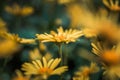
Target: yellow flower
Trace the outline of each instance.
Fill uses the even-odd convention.
[[[63,66],[56,68],[59,64],[61,60],[60,58],[52,59],[47,62],[46,57],[45,59],[43,56],[42,61],[38,60],[32,61],[32,63],[24,63],[22,66],[22,70],[25,71],[26,76],[27,75],[41,75],[39,76],[43,77],[47,79],[48,76],[56,74],[59,75],[68,70],[67,67],[68,66]]]
[[[46,51],[47,49],[45,44],[40,42],[39,45],[39,49],[42,51]]]
[[[12,79],[13,80],[30,80],[30,77],[28,76],[24,76],[21,71],[17,70],[16,71],[17,76]]]
[[[17,4],[13,4],[13,6],[12,7],[8,6],[5,7],[6,12],[7,12],[14,15],[26,16],[32,14],[34,10],[33,9],[32,7],[24,6],[26,7],[21,7]]]
[[[82,7],[78,5],[71,5],[73,6],[68,6],[68,13],[70,14],[71,24],[73,26],[75,26],[80,27],[83,32],[83,33],[87,38],[96,37],[102,38],[102,40],[107,40],[109,42],[115,42],[120,40],[120,38],[118,37],[120,34],[120,29],[118,24],[116,24],[116,19],[119,17],[115,17],[118,15],[115,16],[106,14],[106,12],[98,13],[94,15],[94,14],[85,8]]]
[[[115,3],[114,0],[102,0],[105,6],[107,6],[110,10],[115,11],[119,11],[120,10],[119,1],[120,0],[115,0]]]
[[[43,54],[44,54],[44,58],[45,57],[47,61],[51,59],[52,57],[51,53],[47,51],[46,47],[43,43],[39,43],[39,48],[35,48],[34,50],[31,50],[29,56],[31,60],[38,60],[39,59],[40,60],[41,59]]]
[[[119,25],[118,25],[110,20],[106,18],[102,18],[104,19],[98,19],[98,23],[97,20],[97,18],[95,24],[93,25],[94,26],[90,25],[91,27],[87,27],[83,28],[83,32],[86,37],[89,38],[94,37],[103,42],[104,43],[108,43],[105,45],[109,44],[113,44],[111,45],[118,43],[120,39],[118,36],[120,35],[120,30]]]
[[[112,47],[110,50],[110,48],[106,48],[103,44],[102,47],[98,42],[96,45],[92,43],[93,50],[93,54],[94,53],[98,56],[100,61],[101,61],[104,71],[105,70],[103,74],[106,80],[117,80],[115,79],[120,78],[120,72],[119,74],[120,68],[120,44],[117,45]]]
[[[18,43],[27,44],[34,44],[35,43],[35,39],[30,39],[20,38],[17,34],[13,34],[6,32],[2,32],[0,33],[1,37],[3,37],[5,39],[9,39],[14,41]]]
[[[14,53],[20,49],[20,43],[19,45],[17,41],[19,40],[19,38],[18,40],[17,35],[12,34],[5,32],[0,32],[0,57],[6,57],[10,56]]]
[[[117,48],[114,48],[114,47],[110,49],[103,46],[102,48],[101,46],[98,42],[96,45],[94,43],[90,44],[92,45],[93,49],[92,48],[93,53],[97,55],[105,65],[109,66],[113,66],[114,64],[114,66],[119,64],[120,62],[119,63],[120,59],[120,55],[118,51],[117,53]]]
[[[5,11],[14,15],[20,15],[20,10],[21,10],[19,5],[18,4],[14,4],[12,7],[8,6],[5,7]]]
[[[31,60],[36,60],[41,59],[42,55],[41,54],[37,48],[33,49],[35,50],[30,51],[30,54],[29,55]]]
[[[21,11],[21,15],[26,16],[32,14],[34,11],[32,7],[26,6],[24,7],[23,7]]]
[[[103,74],[106,80],[118,80],[116,79],[120,78],[120,65],[117,66],[107,67],[104,68],[105,70]]]
[[[75,42],[77,38],[81,37],[83,35],[82,32],[83,31],[75,30],[76,29],[72,30],[73,29],[66,30],[64,31],[62,27],[61,27],[57,29],[58,33],[57,33],[53,31],[52,30],[50,34],[44,33],[46,34],[36,34],[37,38],[38,39],[42,42],[51,42],[64,43]]]
[[[96,65],[97,64],[92,62],[90,66],[91,67],[85,66],[80,67],[79,71],[75,72],[75,77],[74,75],[73,80],[89,80],[89,75],[95,73],[99,71],[99,67]]]
[[[80,20],[86,18],[86,17],[83,18],[83,13],[85,13],[86,14],[82,8],[78,5],[71,5],[67,7],[67,11],[70,16],[71,24],[72,27],[80,26],[82,24],[80,22],[82,21]]]

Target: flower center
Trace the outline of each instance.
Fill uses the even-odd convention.
[[[84,76],[88,76],[90,72],[90,69],[89,68],[85,68],[83,72],[82,72]]]
[[[56,40],[59,42],[65,41],[65,37],[66,38],[63,34],[59,34],[61,35],[56,36]]]
[[[101,55],[102,60],[106,63],[110,65],[111,64],[118,64],[120,59],[120,56],[113,51],[107,51]]]
[[[48,68],[41,68],[39,71],[40,74],[48,74],[52,73],[53,70]]]

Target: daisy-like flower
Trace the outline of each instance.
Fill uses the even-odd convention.
[[[106,48],[106,46],[101,46],[101,44],[99,42],[95,44],[93,43],[91,44],[93,48],[92,49],[93,53],[97,55],[104,64],[108,66],[118,65],[120,62],[119,63],[120,59],[120,55],[117,49],[113,47],[114,48],[109,49],[111,48]]]
[[[83,31],[77,30],[73,29],[75,30],[71,29],[67,30],[64,31],[62,27],[61,27],[57,29],[58,33],[54,32],[56,31],[51,31],[51,33],[50,34],[44,33],[46,34],[36,34],[37,38],[38,39],[42,42],[51,42],[64,43],[75,42],[76,40],[77,39],[83,35],[82,32]]]
[[[120,11],[119,0],[115,0],[115,3],[114,0],[102,0],[105,6],[109,8],[110,10],[115,11]]]
[[[85,66],[80,67],[79,71],[75,72],[75,77],[74,75],[73,80],[89,80],[89,75],[95,73],[99,71],[99,67],[96,65],[97,64],[92,62],[90,66],[91,67]]]
[[[38,60],[32,61],[32,63],[24,63],[22,66],[22,70],[25,71],[26,76],[27,75],[40,75],[43,79],[47,79],[50,75],[54,75],[55,74],[59,75],[68,70],[67,68],[69,68],[67,66],[63,66],[56,68],[59,64],[61,60],[60,58],[52,59],[47,62],[47,61],[43,56],[42,61]]]
[[[98,42],[96,45],[92,43],[93,49],[92,49],[94,54],[96,54],[99,58],[101,62],[102,66],[103,64],[103,69],[105,70],[103,74],[106,80],[117,80],[115,79],[120,78],[120,72],[119,74],[120,68],[120,45],[118,45],[110,49],[105,47],[106,46],[101,46]]]
[[[30,80],[30,76],[24,76],[20,70],[16,70],[17,77],[16,75],[12,80]]]
[[[19,40],[17,37],[17,35],[15,35],[5,32],[0,32],[0,57],[6,57],[10,56],[14,53],[20,49],[20,43],[19,45],[17,41]]]
[[[106,46],[113,45],[119,42],[120,38],[118,37],[120,33],[120,30],[119,25],[118,25],[110,20],[106,18],[104,18],[98,19],[100,18],[96,19],[95,24],[93,26],[88,24],[90,27],[87,27],[87,25],[84,29],[83,27],[83,32],[85,36],[85,37],[89,38],[93,37],[98,39],[96,40],[102,41],[100,42],[106,43]]]
[[[28,39],[20,38],[18,35],[9,33],[5,31],[1,32],[0,33],[0,57],[5,57],[10,56],[14,53],[18,51],[21,47],[21,44],[25,43],[23,44],[27,43],[26,44],[30,43],[28,44],[33,43],[35,43],[35,40],[33,39]]]

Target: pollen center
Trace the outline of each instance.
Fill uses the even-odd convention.
[[[39,71],[40,74],[49,74],[54,70],[47,68],[41,68]]]
[[[103,61],[104,61],[109,64],[115,64],[119,63],[120,58],[118,54],[117,54],[113,51],[107,51],[101,55]]]
[[[65,37],[66,38],[63,34],[56,36],[56,40],[59,42],[65,41]]]

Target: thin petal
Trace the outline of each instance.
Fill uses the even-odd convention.
[[[43,57],[43,63],[44,67],[47,67],[47,62],[46,58]]]
[[[62,59],[57,59],[59,58],[55,59],[53,63],[51,64],[50,69],[55,69],[53,68],[57,67],[61,60]]]
[[[66,66],[62,66],[64,67],[60,67],[56,69],[51,73],[53,74],[58,74],[59,75],[68,70],[68,67]]]

